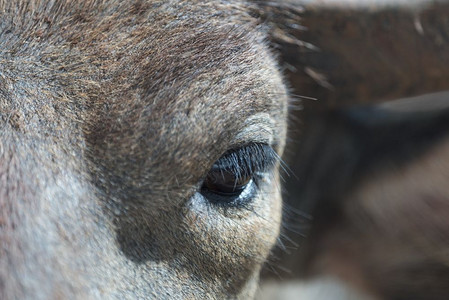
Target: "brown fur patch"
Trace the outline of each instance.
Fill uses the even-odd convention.
[[[18,1],[0,2],[1,19],[0,44],[0,125],[7,134],[0,133],[2,143],[13,145],[6,153],[14,158],[14,164],[9,159],[0,169],[15,178],[7,178],[7,194],[0,203],[15,206],[22,215],[16,219],[22,231],[12,236],[18,247],[19,258],[9,254],[0,259],[2,265],[7,265],[0,273],[3,298],[13,298],[18,295],[28,298],[139,298],[164,295],[168,298],[247,298],[254,293],[260,267],[278,236],[281,206],[276,169],[271,180],[261,185],[251,205],[242,211],[237,209],[221,210],[199,197],[201,182],[217,159],[228,151],[252,143],[267,143],[281,155],[284,143],[287,93],[273,56],[266,44],[266,28],[250,13],[255,7],[244,2],[212,1],[59,1]],[[28,202],[33,209],[26,210],[19,205]],[[15,182],[21,187],[10,193]],[[0,185],[0,195],[5,195],[5,188]]]

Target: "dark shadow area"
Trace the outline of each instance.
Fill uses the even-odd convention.
[[[368,127],[374,126],[379,115],[375,113],[361,114],[362,109],[348,110],[339,119],[353,122],[345,130],[354,134],[359,130],[358,134],[366,149],[361,152],[360,143],[351,138],[335,135],[339,125],[329,117],[329,111],[355,105],[381,103],[390,100],[449,90],[449,10],[449,3],[431,3],[423,8],[400,7],[359,9],[351,8],[329,8],[310,5],[282,13],[289,16],[290,24],[282,25],[285,35],[274,35],[273,41],[280,52],[281,61],[293,94],[291,109],[290,133],[284,158],[291,171],[289,176],[285,175],[284,192],[285,207],[283,236],[272,257],[264,270],[262,278],[285,279],[298,277],[302,266],[301,259],[303,246],[306,242],[312,209],[310,205],[302,201],[301,194],[311,175],[303,170],[310,170],[310,165],[315,166],[323,159],[320,155],[331,142],[326,139],[333,134],[334,145],[341,137],[339,149],[348,157],[341,156],[340,166],[334,166],[330,172],[337,181],[346,175],[342,174],[356,158],[350,148],[355,147],[360,156],[375,162],[377,154],[386,155],[402,154],[410,149],[420,152],[418,148],[404,142],[400,139],[418,138],[420,130],[413,127],[417,118],[410,118],[412,124],[395,125],[385,121],[384,116],[379,119],[387,127],[381,132],[370,132]],[[428,121],[422,120],[417,123],[423,129],[421,143],[424,149],[447,130],[445,118],[437,120]],[[444,94],[436,94],[425,99],[431,107],[436,102],[445,103]],[[306,158],[301,155],[316,137],[314,152]],[[276,23],[276,13],[266,16],[270,22]],[[441,122],[441,131],[433,133],[432,128],[440,128],[435,122]],[[398,139],[398,133],[401,129],[405,135]],[[396,126],[396,130],[390,131],[390,126]],[[419,153],[410,152],[410,158]],[[419,107],[424,102],[418,99]],[[400,120],[393,116],[394,123]],[[317,187],[319,192],[326,187]]]

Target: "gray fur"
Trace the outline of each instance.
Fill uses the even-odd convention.
[[[28,1],[0,1],[0,299],[99,299],[188,298],[215,299],[252,297],[257,284],[259,270],[278,235],[281,205],[277,176],[261,186],[261,191],[249,208],[223,210],[209,205],[198,193],[199,185],[213,163],[227,150],[252,142],[267,141],[281,154],[285,137],[286,91],[272,54],[265,43],[266,31],[258,19],[248,12],[254,8],[246,3],[223,1],[99,1],[32,0]]]

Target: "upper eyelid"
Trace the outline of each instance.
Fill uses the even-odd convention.
[[[231,142],[237,146],[244,146],[248,144],[248,141],[252,141],[254,143],[264,144],[271,145],[277,142],[275,138],[277,136],[276,132],[277,124],[276,120],[269,114],[265,112],[261,112],[254,115],[245,120],[245,126],[237,134]]]

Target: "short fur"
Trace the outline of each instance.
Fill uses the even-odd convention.
[[[248,298],[254,293],[260,267],[278,236],[281,206],[277,178],[261,187],[262,191],[249,208],[222,210],[201,201],[197,194],[199,185],[213,163],[227,150],[253,142],[271,144],[280,155],[285,139],[286,91],[272,54],[266,44],[266,30],[254,13],[254,6],[235,1],[114,1],[19,0],[0,3],[0,299],[66,299],[217,298]]]

